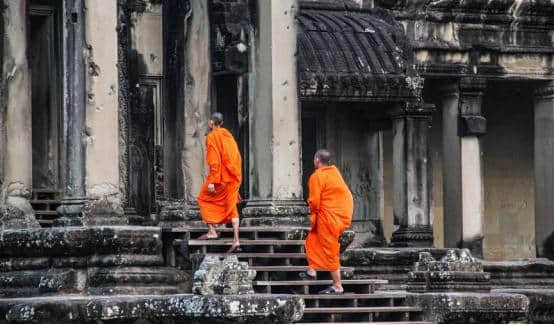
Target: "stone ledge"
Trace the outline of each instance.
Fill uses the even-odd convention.
[[[491,284],[493,288],[514,288],[529,289],[533,288],[542,289],[554,289],[554,261],[543,258],[537,258],[535,259],[522,259],[496,262],[490,261],[482,261],[483,266],[485,271],[491,273]]]
[[[64,296],[33,298],[9,299],[0,299],[0,317],[8,322],[41,323],[56,323],[73,322],[90,323],[107,321],[124,322],[187,323],[289,323],[298,321],[302,318],[304,309],[304,302],[299,296],[285,295],[256,295],[202,296],[186,294],[174,295],[116,296],[105,297],[101,296]]]
[[[100,226],[96,227],[75,227],[23,229],[15,230],[2,230],[0,238],[0,257],[19,257],[23,256],[30,257],[75,257],[97,255],[131,254],[148,255],[161,255],[162,250],[161,237],[161,228],[155,227],[115,226]]]
[[[526,322],[529,311],[529,300],[525,295],[508,293],[495,293],[452,292],[450,293],[434,293],[408,294],[408,304],[417,306],[422,308],[424,320],[436,323],[492,323]]]
[[[518,294],[525,295],[529,300],[529,315],[528,319],[529,323],[554,323],[554,289],[496,289],[492,292],[506,294]]]

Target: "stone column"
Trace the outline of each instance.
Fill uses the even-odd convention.
[[[87,201],[85,205],[84,215],[86,224],[125,224],[119,187],[119,135],[118,72],[116,64],[118,60],[116,27],[117,23],[117,0],[98,1],[94,0],[86,0],[86,38],[88,46],[87,66],[89,67],[86,81],[88,90],[86,111],[87,138],[86,155],[86,187]]]
[[[399,229],[393,233],[391,241],[394,246],[402,246],[427,247],[433,245],[433,232],[431,220],[431,195],[432,185],[429,161],[429,130],[431,123],[432,106],[424,105],[420,103],[407,103],[398,106],[393,115],[393,165],[394,213],[395,220],[399,225]]]
[[[534,161],[535,183],[535,239],[536,243],[537,257],[541,257],[554,258],[554,190],[554,84],[552,81],[541,85],[535,91],[534,112],[535,116],[534,133]]]
[[[64,0],[64,25],[63,50],[64,72],[64,126],[66,141],[66,157],[65,180],[62,204],[57,211],[62,217],[56,220],[55,225],[60,226],[73,226],[82,225],[82,214],[85,201],[85,166],[86,144],[85,114],[86,96],[85,60],[84,56],[85,48],[85,15],[84,0]]]
[[[302,199],[301,164],[300,116],[297,89],[297,66],[296,57],[297,29],[295,17],[298,7],[297,0],[286,0],[274,1],[258,0],[257,36],[252,40],[255,51],[251,79],[253,102],[253,109],[249,111],[250,167],[250,197],[243,211],[244,218],[255,218],[243,221],[247,224],[285,224],[305,222],[308,209]]]
[[[444,219],[445,246],[469,248],[474,256],[482,257],[483,252],[482,245],[484,230],[484,190],[480,141],[478,137],[486,132],[486,120],[481,115],[481,103],[486,84],[485,80],[473,78],[463,78],[442,88],[443,127]]]
[[[383,246],[385,242],[383,226],[384,214],[384,199],[383,176],[383,143],[382,132],[377,129],[372,129],[370,132],[368,141],[369,151],[368,163],[369,167],[369,215],[370,231],[371,237],[364,244],[367,246]]]
[[[1,133],[3,146],[2,159],[3,171],[1,204],[0,211],[1,223],[3,228],[16,228],[39,227],[29,201],[32,184],[32,148],[31,89],[28,62],[26,53],[27,49],[27,1],[2,1],[0,5],[4,6],[3,11],[3,38],[2,76],[3,88],[1,113],[2,125]]]
[[[208,130],[207,123],[211,114],[212,78],[211,41],[208,1],[190,1],[190,8],[185,13],[185,2],[179,3],[172,0],[165,0],[164,9],[171,5],[176,10],[183,10],[183,12],[164,12],[164,24],[167,28],[165,35],[165,52],[170,54],[174,51],[178,52],[177,58],[170,56],[165,57],[166,73],[165,78],[170,80],[169,86],[173,88],[172,93],[179,94],[169,99],[176,108],[175,116],[177,126],[175,131],[166,129],[165,148],[175,148],[177,154],[168,151],[165,156],[166,161],[164,167],[166,180],[169,188],[169,200],[163,204],[160,214],[160,226],[203,226],[196,200],[208,171],[205,160],[205,137]],[[170,168],[175,168],[175,180],[168,177]],[[183,72],[183,76],[176,75],[171,71],[177,69]],[[174,156],[179,157],[176,163],[169,160]],[[182,33],[177,31],[182,22]],[[177,21],[183,14],[183,22]],[[180,90],[184,90],[184,96],[180,96]],[[183,67],[178,66],[182,63]]]
[[[184,138],[182,162],[182,168],[184,175],[185,202],[189,210],[195,210],[198,216],[199,213],[196,200],[208,171],[205,159],[206,150],[205,145],[205,138],[208,128],[207,123],[211,114],[212,79],[210,38],[211,40],[208,2],[200,1],[191,1],[191,15],[187,22],[185,38],[185,68],[186,76],[184,114]]]

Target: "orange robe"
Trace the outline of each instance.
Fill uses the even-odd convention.
[[[232,218],[239,218],[237,206],[240,200],[239,189],[242,179],[242,161],[238,146],[231,133],[223,127],[217,127],[212,129],[206,138],[206,161],[209,166],[209,174],[204,183],[197,199],[202,217],[204,223],[213,224],[231,223]],[[211,193],[207,190],[210,183],[215,185],[215,192]]]
[[[316,270],[322,270],[334,272],[340,269],[340,250],[339,237],[351,224],[353,212],[353,198],[351,193],[338,170],[335,166],[326,166],[317,169],[311,176],[308,183],[309,189],[309,195],[308,202],[311,212],[311,222],[312,226],[305,243],[306,253],[309,266]]]

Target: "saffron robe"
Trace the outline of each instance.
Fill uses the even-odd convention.
[[[214,127],[206,137],[206,161],[209,166],[209,173],[202,187],[197,199],[202,217],[203,221],[208,224],[217,224],[230,223],[233,218],[238,218],[239,216],[237,205],[240,201],[239,189],[242,181],[242,161],[238,146],[231,133],[223,127]],[[214,184],[216,191],[212,193],[208,191],[208,184]]]
[[[309,189],[309,195],[308,202],[311,212],[311,222],[312,226],[305,243],[306,253],[309,266],[313,269],[318,270],[322,270],[334,272],[340,269],[340,250],[339,237],[351,224],[353,212],[353,198],[351,193],[338,170],[335,166],[326,166],[317,169],[311,176],[308,183]]]

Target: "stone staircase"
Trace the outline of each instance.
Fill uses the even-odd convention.
[[[243,227],[240,233],[242,252],[234,254],[242,261],[248,262],[251,268],[258,272],[253,284],[256,293],[277,294],[295,294],[304,298],[306,306],[302,322],[411,322],[419,322],[421,316],[420,309],[406,304],[406,292],[402,291],[383,290],[383,286],[387,285],[387,280],[371,279],[353,279],[354,268],[344,266],[341,270],[343,278],[344,295],[321,295],[317,293],[331,284],[329,272],[318,272],[318,280],[310,281],[298,280],[297,274],[307,268],[304,244],[308,229],[304,228],[262,227]],[[232,228],[219,228],[220,240],[194,240],[207,230],[203,228],[172,228],[164,237],[169,237],[175,249],[167,252],[166,261],[175,264],[175,250],[185,256],[189,256],[193,263],[199,263],[205,255],[213,255],[224,256],[231,243]]]
[[[35,216],[37,220],[42,227],[51,227],[54,221],[58,216],[56,209],[61,205],[60,194],[58,190],[50,189],[32,189],[32,196],[30,202],[34,210]]]

